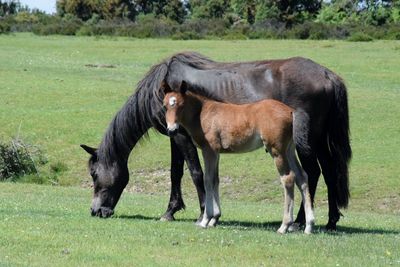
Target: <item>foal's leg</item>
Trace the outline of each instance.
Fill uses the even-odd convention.
[[[215,152],[210,148],[202,148],[203,158],[204,158],[205,170],[204,183],[206,195],[205,202],[205,210],[202,221],[198,225],[201,227],[205,228],[208,226],[214,226],[221,214],[220,210],[219,201],[219,196],[217,199],[216,196],[215,187],[217,183],[216,178],[218,174],[218,170],[219,154]]]
[[[269,150],[274,159],[274,161],[279,173],[281,182],[284,189],[284,213],[282,223],[280,227],[277,232],[282,234],[286,233],[287,229],[293,222],[293,217],[294,195],[294,184],[295,174],[290,168],[287,157],[286,157],[285,153],[281,153],[270,149]]]
[[[214,199],[218,207],[219,211],[218,213],[213,216],[208,225],[208,226],[213,227],[218,223],[219,218],[221,214],[220,209],[219,190],[219,156],[218,154],[218,159],[216,163],[216,174],[215,172],[213,187],[214,185]]]
[[[287,153],[290,167],[295,173],[295,181],[297,186],[301,192],[302,198],[302,202],[304,207],[305,213],[306,225],[304,233],[311,234],[314,223],[314,216],[311,199],[309,190],[307,174],[305,172],[302,168],[296,157],[294,144],[290,144],[289,148]]]

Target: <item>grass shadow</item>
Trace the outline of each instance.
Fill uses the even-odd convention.
[[[381,235],[384,234],[400,234],[400,230],[388,229],[371,229],[355,227],[345,226],[338,226],[336,231],[326,231],[323,225],[316,225],[314,231],[315,234],[321,233],[325,234],[334,235],[371,234]],[[247,230],[258,229],[272,231],[276,231],[279,227],[281,225],[281,221],[257,222],[246,221],[232,220],[221,220],[218,224],[219,227],[225,227],[234,228],[247,231]],[[154,216],[147,216],[138,214],[132,215],[123,215],[115,215],[111,218],[133,220],[140,220],[159,221],[161,218]],[[196,220],[194,219],[183,219],[181,218],[174,221],[179,222],[191,222],[194,224]]]

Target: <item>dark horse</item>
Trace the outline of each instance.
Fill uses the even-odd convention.
[[[336,229],[336,224],[340,217],[339,208],[347,208],[349,197],[348,166],[351,156],[351,150],[349,138],[349,120],[346,88],[341,78],[326,68],[310,60],[298,57],[281,60],[270,60],[235,63],[222,63],[213,61],[197,53],[186,52],[176,54],[153,67],[139,83],[136,91],[112,120],[98,149],[81,145],[91,155],[89,166],[94,184],[94,195],[91,210],[93,216],[107,217],[111,216],[122,192],[129,180],[127,164],[129,154],[140,138],[152,127],[166,135],[166,131],[162,101],[164,95],[162,85],[164,81],[172,88],[179,88],[182,81],[186,81],[193,92],[215,100],[240,104],[249,103],[268,98],[278,100],[297,110],[305,111],[300,113],[306,114],[302,121],[309,121],[306,125],[300,126],[308,131],[310,154],[299,153],[300,161],[309,178],[310,195],[313,201],[321,169],[328,189],[329,217],[326,227],[329,231]],[[204,210],[205,191],[203,181],[203,174],[196,149],[189,135],[181,128],[178,134],[170,139],[171,147],[171,193],[168,208],[162,219],[173,220],[175,212],[185,207],[181,192],[181,181],[185,160],[197,190],[201,210],[200,219]],[[303,205],[301,205],[296,222],[304,225],[305,219]]]

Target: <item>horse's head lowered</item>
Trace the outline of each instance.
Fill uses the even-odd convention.
[[[166,83],[164,86],[164,90],[165,96],[163,100],[163,104],[166,109],[166,113],[165,115],[167,126],[167,132],[169,136],[175,136],[179,129],[179,123],[182,118],[183,108],[185,100],[186,92],[186,84],[183,80],[179,92],[173,91]]]
[[[98,150],[85,145],[81,145],[82,148],[91,155],[89,162],[89,170],[93,180],[94,193],[91,208],[91,215],[105,218],[113,215],[115,207],[120,197],[122,192],[129,180],[129,173],[126,165],[115,162],[111,164],[106,164],[99,161]]]

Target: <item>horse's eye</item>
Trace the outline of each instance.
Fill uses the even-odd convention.
[[[97,178],[97,174],[95,170],[91,170],[90,172],[90,176],[91,175],[93,180],[95,181]]]
[[[173,96],[169,98],[169,105],[172,107],[174,107],[176,103],[176,97]]]

